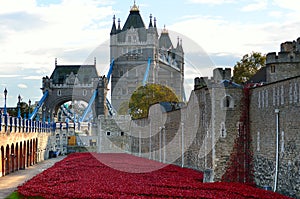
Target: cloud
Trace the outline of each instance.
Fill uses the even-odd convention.
[[[24,89],[28,88],[28,86],[24,84],[18,84],[18,86],[17,84],[18,88]]]
[[[254,3],[249,4],[245,6],[241,9],[242,11],[247,12],[262,10],[266,9],[268,5],[268,1],[266,0],[257,0],[255,1],[254,2]]]
[[[279,0],[273,0],[273,5],[278,6],[282,11],[281,18],[285,19],[287,21],[294,23],[298,22],[300,18],[300,10],[299,1],[297,0],[291,0],[287,1]]]
[[[0,6],[1,4],[0,10],[0,14],[4,14],[18,12],[26,10],[31,10],[35,8],[36,7],[36,3],[35,0],[24,0],[20,1],[16,0],[12,0],[8,1],[4,0],[0,0]]]
[[[69,49],[82,48],[81,52],[77,51],[75,61],[83,62],[88,54],[88,50],[94,48],[99,44],[109,38],[109,30],[111,23],[111,17],[114,12],[111,5],[114,3],[107,0],[95,1],[97,0],[65,0],[59,1],[54,4],[43,4],[37,5],[35,0],[25,0],[21,2],[17,0],[6,1],[0,0],[0,59],[1,61],[0,74],[15,74],[16,71],[31,69],[36,69],[40,71],[51,71],[54,66],[54,59],[57,57],[63,60],[70,60],[70,53],[65,52]]]
[[[221,17],[198,16],[191,19],[189,19],[178,22],[169,27],[172,30],[179,32],[194,41],[200,46],[209,54],[222,52],[230,54],[233,57],[240,57],[245,54],[254,51],[264,53],[278,51],[280,43],[289,40],[297,39],[299,32],[298,28],[300,23],[299,17],[296,21],[285,20],[278,22],[274,21],[270,22],[264,22],[256,23],[237,21],[238,20],[229,21]],[[193,48],[185,47],[185,41],[183,41],[183,46],[185,51],[193,50]]]
[[[284,8],[296,11],[300,11],[299,0],[287,0],[289,1],[283,0],[273,0],[273,3],[278,6]]]
[[[202,15],[185,15],[187,16],[182,16],[181,19],[184,20],[192,19],[200,17]]]
[[[216,5],[228,3],[233,3],[237,1],[235,0],[189,0],[186,2],[190,3],[203,4],[212,4]]]
[[[28,80],[42,80],[42,76],[25,76],[27,77],[23,77],[23,79]]]
[[[283,16],[283,12],[277,11],[272,11],[267,14],[271,17],[280,18],[284,17]]]
[[[4,14],[0,15],[0,26],[2,29],[6,29],[6,31],[11,31],[9,30],[18,31],[30,30],[41,27],[44,25],[44,22],[41,20],[39,15],[34,14],[30,14],[26,12],[16,12],[12,13]]]
[[[20,77],[20,75],[15,75],[11,74],[9,75],[0,75],[0,78],[13,78]]]

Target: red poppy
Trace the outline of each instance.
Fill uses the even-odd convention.
[[[94,199],[99,198],[144,198],[148,197],[155,198],[249,198],[289,198],[276,193],[256,188],[239,183],[227,183],[223,182],[209,183],[202,183],[203,173],[195,170],[180,167],[173,165],[165,165],[161,168],[161,163],[127,154],[107,154],[85,153],[75,153],[70,155],[63,160],[28,181],[23,185],[18,187],[18,192],[26,197],[38,196],[51,199],[58,198]],[[134,171],[141,171],[142,166],[143,168],[160,167],[161,169],[154,171],[148,172],[134,173]],[[133,172],[126,172],[115,169],[118,168]]]

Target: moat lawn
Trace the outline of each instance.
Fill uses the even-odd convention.
[[[259,199],[264,198],[289,198],[273,192],[272,192],[237,183],[226,183],[222,182],[210,183],[202,183],[203,175],[201,172],[172,165],[167,165],[126,154],[108,154],[86,153],[75,153],[70,155],[50,168],[44,171],[22,185],[18,189],[11,198],[46,198],[53,199],[62,198],[66,199],[71,198],[82,199],[92,198],[90,199],[107,198],[229,198],[255,198]]]

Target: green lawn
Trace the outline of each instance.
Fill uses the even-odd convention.
[[[7,197],[4,199],[21,199],[25,198],[21,195],[16,191],[12,193]],[[27,196],[27,199],[44,199],[41,197],[30,197],[28,198]]]

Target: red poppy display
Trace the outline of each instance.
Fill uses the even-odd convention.
[[[141,167],[161,167],[162,163],[126,154],[108,154],[86,153],[75,153],[70,155],[50,168],[44,171],[25,183],[24,185],[18,187],[18,192],[26,197],[31,197],[38,196],[49,199],[64,198],[64,199],[73,198],[79,199],[118,198],[200,198],[260,198],[289,198],[277,193],[256,188],[239,183],[218,182],[214,183],[202,183],[203,177],[203,173],[195,170],[180,167],[173,165],[166,165],[160,169],[155,171],[139,173],[132,173],[140,170]],[[115,168],[124,168],[121,170],[127,170],[133,172],[124,172]]]

